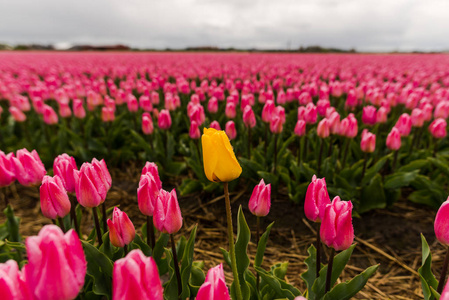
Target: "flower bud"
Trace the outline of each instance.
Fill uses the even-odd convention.
[[[212,122],[211,123],[209,127],[219,131],[221,131],[221,128],[219,123],[217,123],[219,122],[215,120]]]
[[[48,125],[53,125],[58,123],[58,117],[56,113],[51,106],[47,105],[44,105],[43,108],[43,118],[44,122]]]
[[[399,150],[401,146],[401,136],[399,131],[397,128],[393,127],[391,131],[388,135],[386,141],[387,148],[391,150]]]
[[[362,133],[362,137],[360,146],[362,151],[366,153],[371,153],[375,151],[376,141],[376,135],[372,133],[371,133],[366,129],[364,129]]]
[[[316,106],[312,103],[308,103],[305,108],[304,119],[305,120],[307,124],[312,124],[316,123],[317,119],[317,110]]]
[[[397,121],[394,127],[398,128],[399,132],[400,132],[401,136],[407,136],[410,134],[412,125],[412,121],[410,115],[409,115],[405,113],[401,115]]]
[[[161,188],[157,199],[153,217],[154,225],[160,232],[171,234],[178,232],[182,225],[182,218],[181,211],[179,206],[175,189],[173,189],[170,193],[162,189]]]
[[[10,153],[6,155],[5,154],[4,152],[0,150],[0,188],[3,187],[8,186],[16,180],[16,178],[14,166],[13,161],[14,153]]]
[[[234,121],[230,120],[225,124],[225,128],[226,134],[229,138],[229,140],[234,140],[236,138],[237,132],[236,130]]]
[[[295,127],[294,132],[294,134],[300,137],[305,135],[306,133],[306,122],[303,120],[298,120]]]
[[[86,114],[85,109],[84,109],[82,100],[78,99],[73,99],[73,108],[74,116],[79,119],[81,119],[85,118]]]
[[[330,134],[329,122],[327,118],[323,118],[319,123],[317,127],[317,135],[321,138],[327,138]]]
[[[215,267],[210,269],[209,270],[205,279],[205,281],[201,286],[198,292],[196,299],[199,300],[231,300],[228,288],[227,289],[224,273],[222,264],[220,264]]]
[[[105,201],[107,193],[111,186],[111,178],[106,166],[104,160],[99,161],[94,158],[92,163],[84,163],[81,167],[79,171],[74,170],[75,186],[76,196],[80,204],[85,207],[93,208],[98,206]]]
[[[40,184],[46,172],[45,168],[36,150],[34,150],[30,153],[27,149],[22,149],[17,151],[16,157],[12,156],[12,161],[14,166],[15,172],[16,177],[20,184],[27,186],[34,186]]]
[[[271,205],[271,184],[265,185],[264,179],[261,179],[260,183],[254,188],[251,196],[249,202],[249,208],[252,214],[257,215],[255,216],[261,217],[265,216],[269,213]]]
[[[135,234],[135,229],[133,224],[126,213],[121,211],[118,207],[114,207],[112,218],[107,220],[107,224],[109,229],[109,237],[112,244],[117,247],[123,247],[129,244],[134,240]]]
[[[0,299],[23,300],[32,300],[33,298],[25,281],[24,280],[22,273],[19,269],[17,262],[11,259],[4,263],[0,263]]]
[[[142,132],[146,135],[150,135],[153,133],[154,129],[153,122],[151,116],[148,112],[146,112],[142,114]]]
[[[317,179],[316,175],[313,175],[312,180],[308,187],[305,200],[304,207],[305,214],[308,219],[314,222],[319,222],[323,219],[326,205],[330,204],[330,198],[327,190],[325,178]]]
[[[158,168],[156,164],[152,162],[146,162],[146,163],[142,170],[141,174],[144,175],[149,173],[154,179],[157,189],[158,190],[160,190],[162,187],[162,183],[158,172]]]
[[[65,217],[70,211],[71,207],[71,203],[68,196],[65,188],[63,182],[58,175],[53,176],[55,177],[44,176],[40,190],[40,201],[42,213],[46,217],[52,219],[61,218]]]
[[[191,121],[191,123],[189,133],[190,138],[195,139],[199,139],[201,135],[201,133],[197,122],[195,121]]]
[[[218,109],[218,101],[216,97],[211,97],[208,102],[208,106],[207,108],[210,113],[217,113]]]
[[[362,116],[362,122],[365,124],[370,125],[374,125],[376,124],[377,112],[375,107],[370,105],[363,107]]]
[[[158,119],[158,126],[163,130],[167,130],[171,128],[172,122],[171,117],[169,111],[165,109],[164,109],[160,111]]]
[[[234,102],[230,102],[228,101],[226,105],[225,112],[225,114],[227,118],[231,119],[235,118],[236,114],[236,104]]]
[[[446,131],[447,123],[444,119],[440,118],[439,118],[435,120],[429,125],[429,130],[433,137],[439,139],[446,137],[447,133]]]
[[[243,121],[246,127],[250,128],[254,128],[256,125],[256,119],[253,111],[250,105],[248,105],[244,108],[243,113]]]
[[[20,110],[16,107],[12,106],[10,108],[9,106],[9,111],[13,118],[16,122],[22,122],[26,121],[27,118],[25,114]]]
[[[449,196],[448,198],[440,207],[436,215],[434,225],[434,229],[436,237],[441,244],[448,246],[449,244]]]
[[[263,108],[262,113],[262,118],[263,122],[268,123],[270,123],[274,112],[275,106],[274,102],[271,100],[267,100]]]

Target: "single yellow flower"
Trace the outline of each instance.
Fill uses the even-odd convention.
[[[212,128],[204,128],[202,138],[203,160],[206,177],[211,181],[216,182],[229,182],[239,177],[242,172],[242,169],[236,158],[228,137],[224,131],[219,131]]]

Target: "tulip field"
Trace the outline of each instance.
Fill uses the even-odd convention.
[[[440,54],[399,55],[349,54],[190,53],[0,52],[0,207],[0,299],[214,299],[218,300],[323,299],[449,299],[449,284],[445,285],[449,262],[449,159],[447,120],[449,116],[449,55]]]

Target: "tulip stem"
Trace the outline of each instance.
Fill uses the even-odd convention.
[[[278,137],[275,133],[274,138],[274,169],[273,173],[276,174],[277,164],[277,143]]]
[[[434,143],[433,152],[433,157],[436,157],[437,152],[438,140],[435,138],[433,138],[433,145]]]
[[[235,249],[233,231],[231,207],[228,188],[228,183],[224,181],[224,188],[227,222],[228,239],[229,245],[229,251],[231,262],[231,267],[233,274],[235,285],[236,296],[237,300],[243,300],[239,279],[238,274],[236,259],[235,253]]]
[[[342,164],[342,168],[344,168],[346,161],[349,148],[349,145],[351,141],[348,137],[345,141],[344,152]]]
[[[321,143],[319,152],[318,157],[317,174],[320,175],[321,165],[323,151],[324,145],[324,139],[321,139]]]
[[[268,144],[267,146],[268,140],[268,125],[269,127],[268,123],[265,123],[265,139],[264,143],[265,157],[267,156],[267,148]]]
[[[147,243],[153,251],[155,244],[155,237],[154,232],[153,217],[151,216],[147,216]]]
[[[251,127],[248,126],[248,159],[252,158],[251,157]]]
[[[318,278],[321,267],[321,246],[320,231],[320,227],[318,222],[318,228],[316,231],[316,252],[317,250],[316,257],[316,278]]]
[[[79,227],[77,218],[76,213],[76,204],[77,202],[73,196],[69,196],[71,201],[71,208],[70,212],[71,220],[74,224],[75,230],[79,237],[81,237],[80,234],[80,229]]]
[[[7,208],[9,204],[9,203],[6,192],[6,187],[4,188],[0,188],[1,196],[2,196],[5,203],[5,208]]]
[[[128,253],[128,247],[125,243],[124,248],[124,257],[126,257]]]
[[[368,157],[366,151],[364,154],[364,160],[362,172],[361,177],[361,181],[362,181],[365,175],[367,164]]]
[[[441,294],[441,293],[443,289],[446,277],[449,261],[449,248],[447,248],[447,250],[441,273],[439,283],[437,288],[437,292]]]
[[[258,248],[260,236],[260,218],[258,215],[256,218],[256,247]],[[256,278],[256,286],[257,294],[259,291],[259,283],[260,279],[259,276],[260,276],[258,272],[257,271]]]
[[[61,217],[58,217],[58,219],[59,225],[63,232],[65,233],[66,231],[63,220]]]
[[[182,285],[181,280],[180,273],[177,256],[176,250],[176,246],[174,240],[173,234],[170,234],[171,243],[172,249],[173,258],[174,262],[174,266],[177,280],[178,290],[178,298],[180,298],[182,291]]]
[[[308,133],[307,128],[307,123],[305,126],[305,134],[303,138],[304,138],[304,142],[303,151],[302,159],[305,161],[307,161],[308,147],[308,140],[307,131]]]
[[[329,145],[327,157],[328,155],[328,157],[331,156],[333,147],[332,148],[333,144],[332,137],[331,135],[329,138]]]
[[[335,249],[333,248],[331,248],[331,253],[330,253],[328,266],[326,280],[325,293],[327,293],[330,289],[332,273],[333,261],[335,254]]]
[[[103,231],[105,234],[108,230],[107,223],[107,218],[105,202],[103,202],[102,205],[102,212],[103,216],[102,221],[103,227]]]
[[[301,152],[302,148],[303,140],[304,137],[300,137],[299,140],[299,142],[297,154],[297,163],[298,167],[300,166],[301,162]]]
[[[97,234],[97,237],[99,245],[100,247],[102,244],[102,236],[100,226],[97,210],[97,208],[95,207],[92,208],[93,211],[95,226]]]
[[[398,157],[398,155],[399,151],[397,149],[394,153],[393,161],[392,166],[392,172],[394,172],[396,165]]]

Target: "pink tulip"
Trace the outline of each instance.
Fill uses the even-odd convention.
[[[139,182],[139,186],[137,190],[137,196],[139,209],[141,213],[147,216],[153,216],[158,194],[160,189],[157,184],[156,180],[151,173],[147,173],[143,175],[142,174]]]
[[[113,122],[115,119],[114,109],[109,107],[104,106],[103,108],[102,106],[102,115],[101,113],[102,121],[105,122]]]
[[[73,172],[73,170],[78,170],[76,163],[74,158],[64,153],[64,154],[58,156],[54,161],[53,167],[54,175],[58,175],[64,184],[65,189],[70,193],[75,193],[75,182]]]
[[[442,300],[449,300],[449,281],[448,281],[445,286],[443,290],[439,299]]]
[[[146,257],[139,248],[130,252],[126,257],[118,260],[114,264],[112,285],[113,287],[113,300],[145,299],[152,300],[163,300],[163,290],[156,263],[152,257]]]
[[[164,109],[160,111],[158,119],[158,124],[159,128],[163,130],[167,130],[170,129],[172,122],[170,114],[168,110]]]
[[[335,111],[331,113],[328,118],[330,130],[331,135],[332,134],[339,134],[340,130],[340,116],[338,112]]]
[[[211,97],[208,102],[208,104],[207,108],[210,113],[217,113],[218,109],[218,99],[215,97]]]
[[[13,161],[14,153],[8,153],[6,156],[4,152],[0,150],[0,188],[3,187],[8,186],[16,180],[16,178],[14,166]]]
[[[203,106],[199,104],[197,104],[193,106],[192,105],[190,111],[188,111],[188,115],[190,120],[193,121],[195,121],[199,124],[197,125],[201,125],[204,123],[205,119],[205,114]]]
[[[16,107],[12,106],[10,108],[9,106],[9,111],[13,118],[16,122],[22,122],[26,121],[27,118],[25,114],[20,110]]]
[[[304,120],[305,120],[307,124],[312,124],[316,123],[317,119],[317,110],[316,106],[312,103],[308,103],[306,107],[305,106]]]
[[[332,201],[332,203],[326,206],[323,220],[320,229],[320,235],[321,239],[328,247],[332,247],[337,251],[345,250],[350,247],[354,239],[354,232],[352,222],[352,210],[353,206],[351,201],[341,201],[337,195]]]
[[[256,125],[256,119],[253,111],[250,105],[248,105],[244,108],[243,113],[243,122],[247,128],[254,128]]]
[[[181,211],[179,206],[175,189],[173,189],[170,193],[162,189],[161,188],[157,199],[153,217],[154,225],[160,232],[171,234],[176,233],[182,226],[182,220]]]
[[[399,131],[397,128],[393,127],[391,131],[388,135],[386,141],[387,148],[391,150],[399,150],[401,146],[401,136]]]
[[[201,133],[197,122],[195,121],[191,121],[191,123],[189,133],[190,138],[195,139],[199,139],[201,135]]]
[[[271,100],[267,100],[265,103],[265,104],[262,111],[262,118],[263,122],[268,123],[270,123],[274,112],[275,106],[274,102]]]
[[[30,153],[27,149],[22,149],[17,151],[16,157],[11,158],[14,166],[15,172],[16,177],[20,184],[27,186],[34,186],[40,184],[46,172],[45,168],[36,150],[34,150]]]
[[[323,219],[326,205],[330,204],[330,198],[327,190],[325,178],[319,179],[313,174],[312,180],[308,187],[306,194],[305,200],[304,207],[305,214],[308,219],[314,222],[319,222]]]
[[[79,119],[81,119],[85,118],[86,114],[85,109],[84,109],[82,100],[78,99],[73,99],[73,108],[74,116]]]
[[[139,99],[139,106],[146,112],[151,112],[153,108],[152,103],[149,97],[144,95],[141,95]]]
[[[372,133],[371,133],[366,129],[364,129],[362,133],[362,137],[360,146],[362,151],[366,153],[371,153],[375,151],[376,141],[376,135]]]
[[[150,135],[153,133],[154,129],[153,122],[151,116],[148,112],[146,112],[142,114],[142,132],[146,135]]]
[[[65,235],[60,228],[55,225],[47,225],[42,228],[37,236],[28,237],[25,242],[28,256],[28,261],[23,270],[26,282],[30,290],[34,295],[35,299],[55,299],[64,300],[75,299],[83,286],[87,268],[87,264],[79,237],[73,229],[69,230]]]
[[[353,138],[357,136],[358,131],[358,127],[357,120],[354,115],[350,113],[347,118],[343,119],[340,124],[340,135],[344,136],[348,138]]]
[[[104,160],[99,161],[94,158],[92,163],[83,163],[79,171],[74,170],[75,186],[76,196],[80,204],[85,207],[95,208],[105,201],[107,193],[111,186],[111,177]]]
[[[365,124],[370,125],[374,125],[376,124],[377,112],[375,107],[370,105],[363,107],[362,116],[362,122]]]
[[[446,130],[447,124],[446,120],[442,119],[443,118],[439,118],[435,120],[429,125],[429,130],[433,137],[439,139],[445,138],[447,134]]]
[[[235,139],[237,135],[237,131],[236,130],[234,121],[230,120],[225,125],[225,131],[230,140],[231,140]]]
[[[317,127],[317,135],[321,138],[327,138],[330,134],[329,122],[327,118],[323,118],[319,123]]]
[[[306,124],[304,120],[298,120],[295,127],[294,132],[294,134],[300,137],[305,135],[306,133]]]
[[[387,122],[388,116],[388,112],[386,108],[385,107],[381,107],[377,110],[376,119],[376,123],[383,124]]]
[[[196,299],[199,300],[230,300],[229,290],[226,285],[224,273],[222,264],[216,265],[216,267],[209,269],[205,281],[201,286],[198,292]]]
[[[158,172],[158,168],[156,164],[152,162],[146,162],[146,163],[142,170],[141,174],[144,175],[148,173],[153,177],[158,191],[162,188],[162,183]]]
[[[331,105],[329,101],[330,100],[324,99],[320,99],[322,100],[318,100],[317,105],[317,111],[320,116],[325,116],[326,112],[326,109],[330,107]]]
[[[71,207],[71,203],[68,196],[63,182],[58,175],[53,176],[55,177],[44,176],[40,190],[40,201],[42,213],[44,216],[50,219],[62,218],[66,216],[70,211]]]
[[[394,127],[398,128],[399,132],[400,132],[401,136],[408,136],[410,133],[412,125],[412,121],[410,115],[409,115],[405,113],[401,115],[397,121]]]
[[[265,216],[269,213],[271,205],[271,184],[265,185],[264,179],[261,179],[260,183],[254,188],[251,196],[249,202],[249,208],[252,214],[257,215],[255,216],[261,217]]]
[[[17,262],[14,260],[9,260],[4,263],[0,263],[0,299],[23,300],[33,300],[33,296],[32,296],[20,270],[19,270]]]
[[[424,111],[418,108],[414,108],[416,109],[413,109],[411,114],[412,126],[415,127],[419,128],[423,126],[425,121],[425,115]]]
[[[208,126],[211,128],[213,128],[217,130],[221,130],[221,127],[219,123],[217,122],[219,121],[214,121]]]
[[[139,108],[139,105],[137,100],[135,96],[131,94],[129,94],[127,100],[127,105],[129,112],[137,112]]]
[[[118,208],[114,207],[112,218],[107,220],[107,224],[109,229],[109,237],[112,244],[117,247],[123,247],[129,244],[134,240],[135,234],[135,229],[133,224],[126,213],[122,211]]]
[[[51,106],[48,105],[44,105],[43,110],[43,118],[44,122],[48,125],[53,125],[58,123],[58,117],[56,113]]]
[[[233,102],[227,102],[225,110],[225,114],[227,118],[231,119],[235,118],[236,114],[236,104]]]
[[[59,108],[59,114],[62,118],[66,118],[71,117],[72,113],[72,112],[68,103],[60,103]]]
[[[448,198],[440,207],[436,215],[435,221],[434,224],[434,228],[435,234],[439,242],[447,246],[449,245],[449,196]]]

